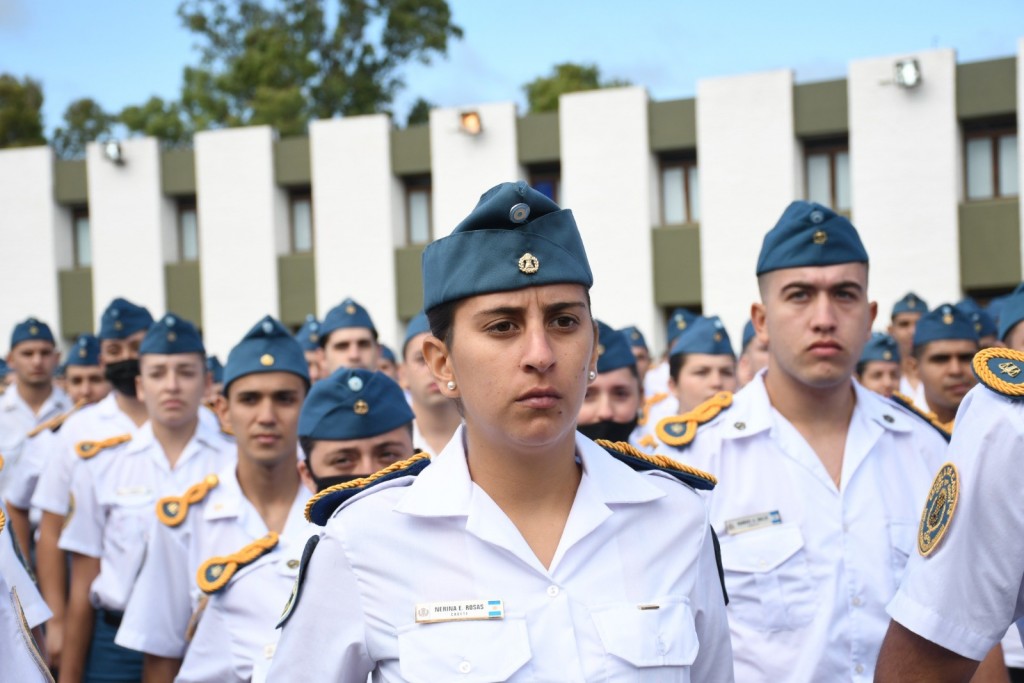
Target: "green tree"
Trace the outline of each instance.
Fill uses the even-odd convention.
[[[434,55],[446,55],[448,40],[462,37],[462,29],[452,23],[447,0],[339,0],[337,22],[331,29],[324,12],[324,0],[184,0],[177,10],[186,27],[200,38],[201,63],[185,70],[181,108],[194,130],[228,126],[270,124],[283,135],[303,133],[310,119],[388,111],[396,92],[404,86],[400,67],[414,59],[427,64]]]
[[[22,82],[16,76],[0,73],[0,148],[42,145],[46,143],[43,133],[42,113],[43,95],[41,84],[27,76]]]
[[[65,159],[84,157],[86,144],[110,134],[116,118],[107,112],[92,98],[81,98],[70,103],[63,115],[64,125],[54,130],[52,145],[57,155]]]
[[[406,119],[406,126],[425,124],[429,122],[429,115],[430,111],[435,105],[420,96],[412,105]]]
[[[125,107],[121,112],[118,119],[129,131],[157,138],[170,146],[180,145],[190,139],[191,134],[184,119],[184,113],[180,104],[173,101],[165,101],[159,97],[153,96],[143,105]]]
[[[555,64],[550,75],[538,77],[523,86],[527,99],[529,109],[531,113],[558,111],[560,95],[573,92],[630,85],[629,81],[617,79],[603,81],[600,76],[599,68],[594,64],[567,63]]]

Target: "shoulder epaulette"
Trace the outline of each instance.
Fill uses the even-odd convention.
[[[934,413],[926,412],[917,406],[911,398],[899,392],[894,392],[891,397],[892,401],[915,415],[939,432],[942,437],[948,442],[951,438],[952,434],[952,427],[940,421]]]
[[[636,471],[659,470],[670,474],[677,479],[697,489],[710,490],[716,486],[717,480],[714,476],[701,470],[689,466],[662,455],[648,455],[626,442],[613,442],[605,440],[599,440],[595,442],[617,459],[626,464]]]
[[[320,526],[324,526],[335,510],[344,502],[362,492],[384,482],[408,476],[416,476],[431,462],[428,455],[421,453],[407,459],[393,464],[371,475],[326,488],[311,498],[307,503],[305,510],[306,519]]]
[[[724,410],[731,406],[734,395],[726,390],[715,395],[689,412],[679,415],[667,417],[659,422],[655,430],[658,437],[666,445],[678,448],[682,448],[689,445],[696,436],[698,426],[709,422]]]
[[[641,415],[638,420],[637,424],[641,426],[645,426],[649,418],[649,414],[652,407],[669,397],[670,394],[663,392],[654,395],[644,401]]]
[[[132,438],[130,434],[124,434],[97,441],[81,441],[75,444],[75,452],[80,458],[89,459],[106,449],[112,447],[128,442]]]
[[[39,424],[26,434],[28,438],[34,437],[48,429],[53,432],[57,432],[66,420],[74,413],[86,405],[86,401],[82,400],[73,406],[70,410],[47,421]]]
[[[225,587],[236,572],[271,551],[277,545],[279,536],[276,532],[269,532],[267,535],[249,544],[231,555],[214,557],[207,560],[200,566],[197,572],[197,582],[200,589],[207,594],[213,594]]]
[[[1004,396],[1017,399],[1024,398],[1024,353],[1012,349],[993,347],[979,351],[973,358],[973,370],[979,381],[991,390]]]
[[[219,480],[216,474],[209,474],[202,481],[192,486],[181,496],[170,496],[160,499],[156,505],[156,515],[160,522],[169,527],[176,527],[183,523],[187,516],[190,507],[204,500],[209,492],[218,485]]]

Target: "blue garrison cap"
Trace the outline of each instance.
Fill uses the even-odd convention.
[[[5,359],[0,358],[0,377],[5,377],[10,373],[10,369]]]
[[[979,337],[991,336],[995,336],[997,332],[997,327],[995,321],[991,315],[986,311],[971,297],[966,297],[954,306],[967,316],[971,321]]]
[[[638,328],[634,326],[629,326],[620,330],[620,331],[626,335],[629,343],[632,348],[642,348],[646,350],[648,349],[644,336]]]
[[[82,334],[78,338],[73,346],[69,349],[65,363],[66,365],[77,366],[99,366],[99,358],[100,344],[98,338],[92,335]]]
[[[621,332],[598,320],[598,350],[597,373],[604,373],[636,365],[636,360],[631,348],[629,338],[625,332]]]
[[[431,331],[427,317],[425,312],[421,311],[414,316],[407,325],[406,334],[403,342],[402,349],[403,356],[405,355],[409,342],[415,337],[421,334],[426,333]]]
[[[550,199],[523,182],[499,184],[483,194],[474,210],[449,235],[428,245],[423,254],[422,265],[424,292],[424,310],[471,296],[559,283],[577,283],[589,289],[593,283],[593,277],[582,241],[571,211],[561,208]]]
[[[944,304],[937,307],[922,317],[917,321],[912,345],[915,349],[930,342],[942,340],[967,340],[978,342],[979,336],[970,318],[954,306],[949,304]]]
[[[316,351],[320,346],[320,323],[313,314],[307,314],[305,321],[296,334],[295,338],[298,342],[304,351]]]
[[[197,353],[201,354],[205,357],[205,349],[198,331],[191,322],[172,313],[168,313],[159,320],[150,325],[139,347],[139,355],[154,354],[174,354]]]
[[[680,334],[694,321],[700,317],[696,314],[685,308],[679,307],[673,311],[667,323],[667,344],[670,349]]]
[[[379,346],[380,352],[380,356],[381,360],[385,360],[390,362],[393,364],[397,364],[396,356],[392,350],[387,345],[381,344]]]
[[[364,307],[350,298],[346,299],[330,310],[320,324],[319,339],[320,346],[324,345],[331,333],[339,329],[354,328],[368,328],[377,338],[377,331],[369,314]]]
[[[711,317],[698,317],[678,336],[670,351],[670,356],[695,353],[714,355],[724,355],[735,356],[728,334],[718,316]]]
[[[224,376],[224,366],[216,355],[210,355],[212,356],[207,356],[206,361],[207,372],[210,374],[212,383],[217,384],[222,384]]]
[[[742,336],[742,341],[741,352],[745,351],[750,342],[753,340],[756,335],[756,331],[753,325],[752,320],[748,320],[743,329]]]
[[[226,395],[231,383],[241,377],[251,374],[273,372],[287,372],[298,376],[309,384],[308,366],[302,347],[282,324],[268,315],[251,328],[238,344],[230,351],[224,370],[224,391]]]
[[[153,322],[153,318],[146,308],[132,303],[122,298],[115,298],[107,307],[101,315],[99,332],[97,336],[101,340],[123,339],[141,330],[147,330]]]
[[[868,255],[855,228],[848,219],[819,204],[800,200],[792,202],[786,209],[777,223],[765,236],[756,269],[756,275],[782,269],[811,266],[816,267],[855,262],[868,263]]]
[[[12,334],[10,348],[13,349],[19,343],[30,341],[45,341],[55,345],[55,339],[48,325],[31,316],[24,321],[15,325]]]
[[[316,383],[310,391],[301,410],[298,429],[299,436],[319,440],[352,440],[372,437],[391,431],[412,421],[414,416],[402,389],[395,381],[381,372],[362,369],[340,368],[327,378]]]
[[[898,314],[903,313],[920,313],[924,314],[928,312],[928,304],[913,292],[909,292],[894,304],[891,315],[894,317]]]
[[[860,362],[878,361],[895,362],[900,362],[901,358],[896,340],[888,334],[875,332],[863,349]]]
[[[998,338],[1004,342],[1009,333],[1016,325],[1024,320],[1024,290],[1020,293],[1014,294],[1004,299],[1001,307],[999,321]]]

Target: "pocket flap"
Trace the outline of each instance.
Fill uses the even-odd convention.
[[[772,571],[798,552],[805,544],[799,527],[783,524],[746,532],[738,535],[721,538],[722,567],[727,571],[755,573]]]
[[[506,616],[503,620],[457,621],[438,623],[416,623],[400,628],[398,636],[399,659],[402,676],[412,683],[435,683],[439,681],[456,680],[467,683],[488,683],[505,681],[526,664],[532,657],[525,619]]]
[[[687,598],[669,597],[641,604],[631,603],[621,603],[591,608],[591,614],[604,647],[611,654],[637,667],[686,666],[693,664],[699,649],[692,611]]]

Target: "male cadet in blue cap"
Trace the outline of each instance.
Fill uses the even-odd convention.
[[[150,417],[147,423],[135,431],[76,447],[79,457],[71,477],[71,502],[58,546],[71,554],[71,577],[61,669],[61,680],[102,680],[122,676],[130,681],[141,677],[142,654],[114,645],[114,637],[145,556],[147,538],[155,522],[154,505],[163,496],[175,494],[235,459],[235,445],[221,434],[217,426],[200,419],[201,400],[208,382],[203,344],[193,324],[173,314],[168,314],[150,326],[139,346],[138,396]]]
[[[750,382],[757,373],[768,365],[768,351],[767,344],[757,336],[752,321],[748,320],[743,330],[741,353],[737,365],[737,379],[738,387],[741,388]]]
[[[888,398],[898,391],[900,380],[900,356],[898,344],[889,334],[875,332],[866,344],[856,367],[856,378],[866,388]]]
[[[667,345],[660,363],[649,370],[645,376],[644,385],[645,398],[638,424],[642,431],[642,439],[646,447],[654,447],[654,430],[659,421],[678,412],[677,402],[674,398],[674,393],[669,385],[670,379],[669,357],[671,349],[677,339],[698,316],[687,309],[679,307],[674,310],[667,323]]]
[[[651,366],[652,360],[645,338],[641,331],[635,326],[629,326],[619,331],[626,335],[631,351],[635,357],[636,367],[641,383],[641,389],[647,373]]]
[[[758,337],[768,344],[769,366],[729,401],[711,401],[666,428],[674,433],[685,461],[715,474],[721,482],[708,497],[711,523],[720,536],[737,681],[792,681],[869,681],[888,622],[884,607],[894,593],[913,542],[916,520],[933,475],[942,463],[946,441],[932,425],[856,383],[852,377],[878,309],[868,298],[868,255],[849,220],[818,204],[799,201],[792,203],[765,237],[756,268],[761,301],[753,305],[751,315]]]
[[[1001,306],[999,321],[998,338],[1005,347],[1018,351],[1024,351],[1024,324],[1020,324],[1024,321],[1024,291],[1018,294],[1014,294],[1006,298]]]
[[[299,415],[309,388],[307,364],[300,345],[282,324],[268,315],[254,325],[229,354],[224,371],[224,392],[217,402],[220,419],[235,434],[237,458],[230,458],[222,469],[202,472],[156,504],[157,523],[146,545],[146,560],[137,578],[115,641],[120,646],[144,653],[143,679],[155,683],[174,680],[186,651],[189,620],[203,597],[221,589],[230,577],[229,562],[238,570],[266,554],[282,560],[280,569],[287,572],[286,562],[292,560],[296,564],[309,532],[303,512],[310,493],[301,483],[297,465]]]
[[[922,385],[925,401],[924,405],[915,403],[918,409],[933,413],[939,422],[951,429],[957,411],[963,399],[977,381],[971,368],[972,359],[979,349],[977,331],[969,317],[952,305],[945,304],[935,308],[918,321],[914,337],[911,364]],[[901,395],[901,400],[909,400]]]
[[[587,387],[583,404],[580,409],[577,424],[577,430],[592,440],[603,439],[616,442],[628,442],[639,447],[643,435],[637,429],[639,413],[642,406],[642,392],[637,360],[631,347],[632,338],[627,330],[617,331],[598,319],[598,349],[597,376]]]
[[[323,353],[323,369],[325,374],[330,374],[342,367],[376,370],[379,358],[378,333],[368,312],[351,298],[347,298],[329,311],[320,325],[320,336],[319,343]]]
[[[929,311],[927,303],[913,292],[909,292],[894,304],[891,315],[891,321],[887,330],[889,335],[895,339],[898,345],[901,358],[901,372],[900,393],[919,403],[924,401],[923,389],[911,363],[914,332],[918,320]]]
[[[393,351],[386,344],[379,344],[379,356],[377,370],[385,374],[395,381],[399,381],[399,365],[396,357]]]
[[[324,374],[322,370],[323,356],[320,341],[320,323],[313,314],[307,314],[303,324],[294,336],[303,350],[307,363],[308,371],[311,384],[319,381]]]
[[[966,297],[954,306],[964,314],[972,323],[979,339],[979,348],[983,349],[998,345],[997,329],[996,320],[971,297]]]
[[[457,404],[441,392],[437,381],[427,365],[423,353],[423,341],[431,335],[426,315],[421,311],[409,321],[402,348],[404,360],[400,370],[400,384],[407,393],[415,418],[413,433],[413,447],[431,454],[439,454],[451,438],[461,422]]]

